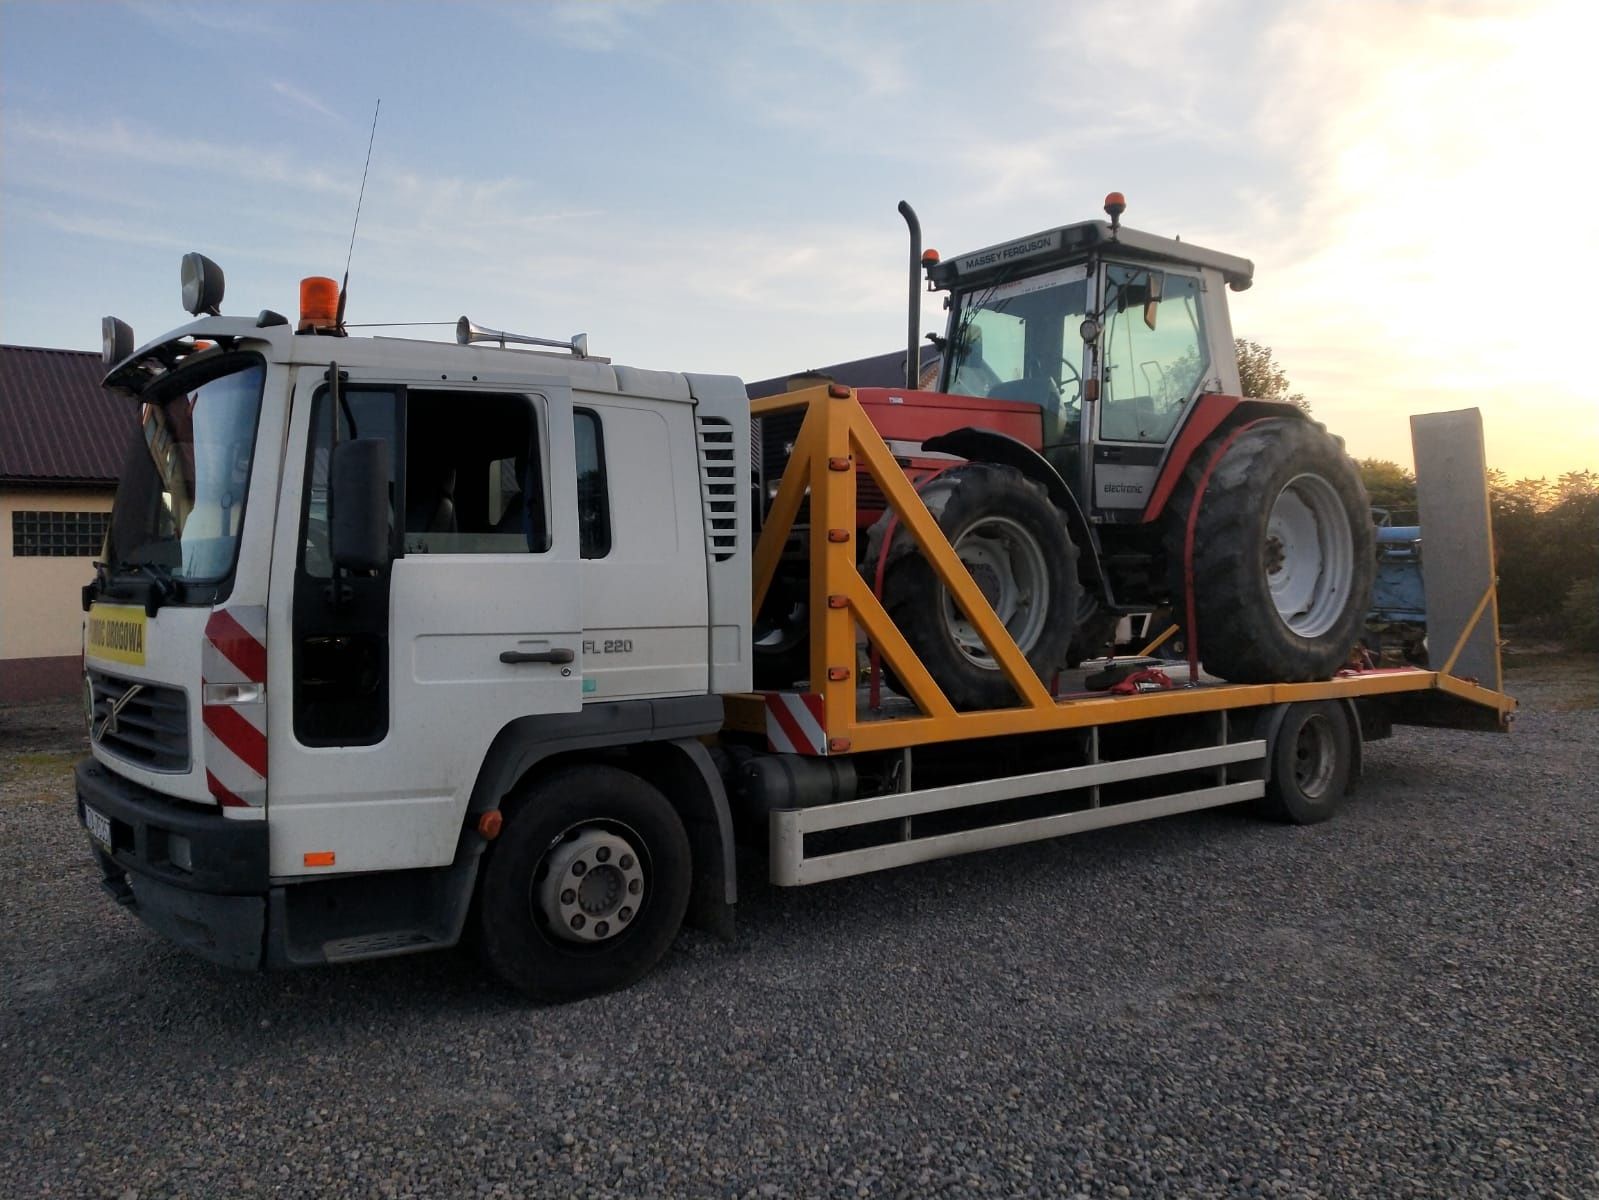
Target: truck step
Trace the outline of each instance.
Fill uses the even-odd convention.
[[[444,941],[424,930],[405,929],[370,933],[334,939],[323,943],[322,950],[328,962],[350,961],[373,957],[420,951],[446,945]]]

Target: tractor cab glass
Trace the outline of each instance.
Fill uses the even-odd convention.
[[[1100,438],[1107,440],[1164,444],[1177,424],[1185,407],[1202,383],[1209,365],[1201,314],[1199,278],[1120,264],[1106,266],[1103,308],[1103,381],[1100,408]]]
[[[1046,457],[1057,447],[1077,445],[1081,420],[1084,345],[1080,331],[1087,308],[1086,268],[1080,265],[974,290],[958,298],[945,392],[1034,403],[1042,408]]]

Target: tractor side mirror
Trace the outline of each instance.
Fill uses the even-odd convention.
[[[1144,322],[1151,331],[1156,328],[1158,307],[1163,295],[1163,284],[1164,276],[1162,272],[1150,271],[1147,276],[1146,293],[1144,308]]]
[[[389,481],[388,444],[383,438],[356,438],[338,444],[333,448],[330,477],[330,501],[331,513],[330,546],[333,561],[339,567],[356,570],[377,570],[389,564],[391,549],[388,503]]]

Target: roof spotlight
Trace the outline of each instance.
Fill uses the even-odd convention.
[[[182,289],[182,299],[184,310],[196,316],[204,314],[219,315],[224,292],[224,275],[222,269],[214,262],[198,252],[190,252],[182,257],[180,274]]]
[[[134,352],[135,347],[133,330],[129,324],[113,316],[102,317],[102,356],[104,365],[109,368],[122,361]]]

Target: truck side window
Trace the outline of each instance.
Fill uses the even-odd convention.
[[[611,528],[607,478],[605,468],[602,424],[599,415],[592,410],[578,409],[574,411],[577,475],[577,500],[581,556],[586,559],[606,557],[611,548]]]
[[[525,395],[412,391],[408,392],[404,548],[406,554],[541,553],[550,548],[545,485],[544,449],[536,403]]]
[[[329,398],[325,388],[316,396],[311,419],[310,457],[303,514],[302,569],[308,577],[328,580],[332,575],[327,512],[328,472],[334,433],[329,413]],[[398,480],[397,394],[391,389],[368,389],[345,387],[338,420],[337,440],[342,442],[357,437],[384,439],[391,447],[390,480]],[[390,529],[393,533],[394,517],[391,483]]]

